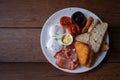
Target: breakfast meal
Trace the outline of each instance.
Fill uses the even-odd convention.
[[[82,12],[78,11],[76,11],[70,16],[61,16],[59,19],[59,24],[57,24],[50,26],[49,32],[50,38],[47,43],[47,49],[53,53],[55,55],[53,56],[57,66],[64,69],[73,70],[77,68],[79,66],[83,66],[89,68],[94,64],[95,60],[95,59],[101,51],[107,51],[109,49],[109,45],[105,42],[105,38],[108,27],[108,24],[106,22],[102,22],[97,19],[92,17],[91,15],[86,17]]]

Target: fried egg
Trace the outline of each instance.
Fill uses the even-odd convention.
[[[49,34],[52,38],[54,36],[63,34],[65,32],[64,28],[58,25],[52,25],[51,27],[50,25]]]
[[[50,38],[47,43],[47,49],[53,52],[54,53],[58,52],[58,51],[62,50],[63,46],[61,43],[58,43],[60,42],[52,38]]]

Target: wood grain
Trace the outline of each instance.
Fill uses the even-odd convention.
[[[46,61],[46,58],[44,58],[40,45],[40,29],[0,29],[0,62],[35,62]]]
[[[41,29],[0,29],[0,62],[47,62],[46,58],[45,58],[41,49],[40,42],[40,37]],[[119,49],[120,47],[120,38],[115,39],[117,38],[115,37],[119,37],[120,32],[120,28],[116,29],[118,28],[111,28],[108,30],[110,37],[110,51],[109,49],[108,54],[104,61],[107,62],[120,62],[120,57],[119,59],[120,53],[119,55],[120,49]]]
[[[120,54],[120,36],[119,38],[120,32],[120,28],[118,27],[115,28],[114,26],[113,28],[109,28],[108,31],[109,35],[109,39],[110,43],[109,44],[110,48],[108,52],[108,55],[106,59],[110,59],[109,61],[112,62],[120,62],[120,58],[118,57],[120,57],[119,52]],[[114,57],[114,60],[112,57],[113,57],[113,55],[117,57]],[[113,59],[112,61],[111,58]]]
[[[120,4],[120,0],[68,0],[0,0],[0,63],[0,80],[42,80],[40,79],[49,80],[119,80],[120,72],[120,37],[119,39],[120,31]],[[109,26],[108,33],[109,33],[110,41],[110,48],[107,55],[101,64],[94,69],[88,72],[80,74],[72,74],[61,71],[52,66],[46,59],[41,49],[40,42],[40,36],[43,25],[48,18],[55,12],[64,8],[68,8],[69,7],[79,7],[87,9],[93,12],[97,15],[102,19],[102,21],[108,22]]]
[[[47,19],[49,17],[55,12],[61,9],[69,7],[79,7],[87,9],[93,12],[97,15],[104,21],[109,23],[110,27],[113,26],[119,26],[120,20],[119,21],[120,11],[120,1],[118,0],[89,0],[91,1],[83,0],[68,0],[70,1],[62,0],[30,0],[0,0],[0,27],[42,27],[45,22]]]
[[[116,78],[120,76],[120,67],[119,69],[120,65],[119,63],[112,63],[112,66],[111,63],[103,64],[92,70],[88,72],[80,74],[72,74],[61,71],[57,69],[50,64],[46,63],[0,63],[0,79],[3,80],[9,80],[7,79],[12,80],[38,80],[42,79],[47,80],[75,80],[89,80],[87,79],[94,80],[119,80],[119,78]]]

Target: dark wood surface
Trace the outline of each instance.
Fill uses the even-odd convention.
[[[0,63],[0,80],[42,80],[40,79],[49,80],[119,80],[120,72],[120,20],[120,0],[69,0],[0,0]],[[68,7],[79,7],[87,9],[93,12],[100,17],[103,21],[108,22],[109,26],[108,33],[109,33],[110,41],[110,50],[109,50],[107,55],[101,64],[96,68],[88,72],[80,74],[72,74],[61,71],[52,66],[45,58],[41,49],[40,42],[40,35],[43,25],[47,19],[49,17],[55,12],[59,10]]]

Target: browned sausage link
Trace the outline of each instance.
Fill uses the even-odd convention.
[[[87,31],[89,28],[92,22],[93,22],[93,18],[90,16],[87,20],[86,25],[83,27],[82,32],[83,33],[87,32]]]

